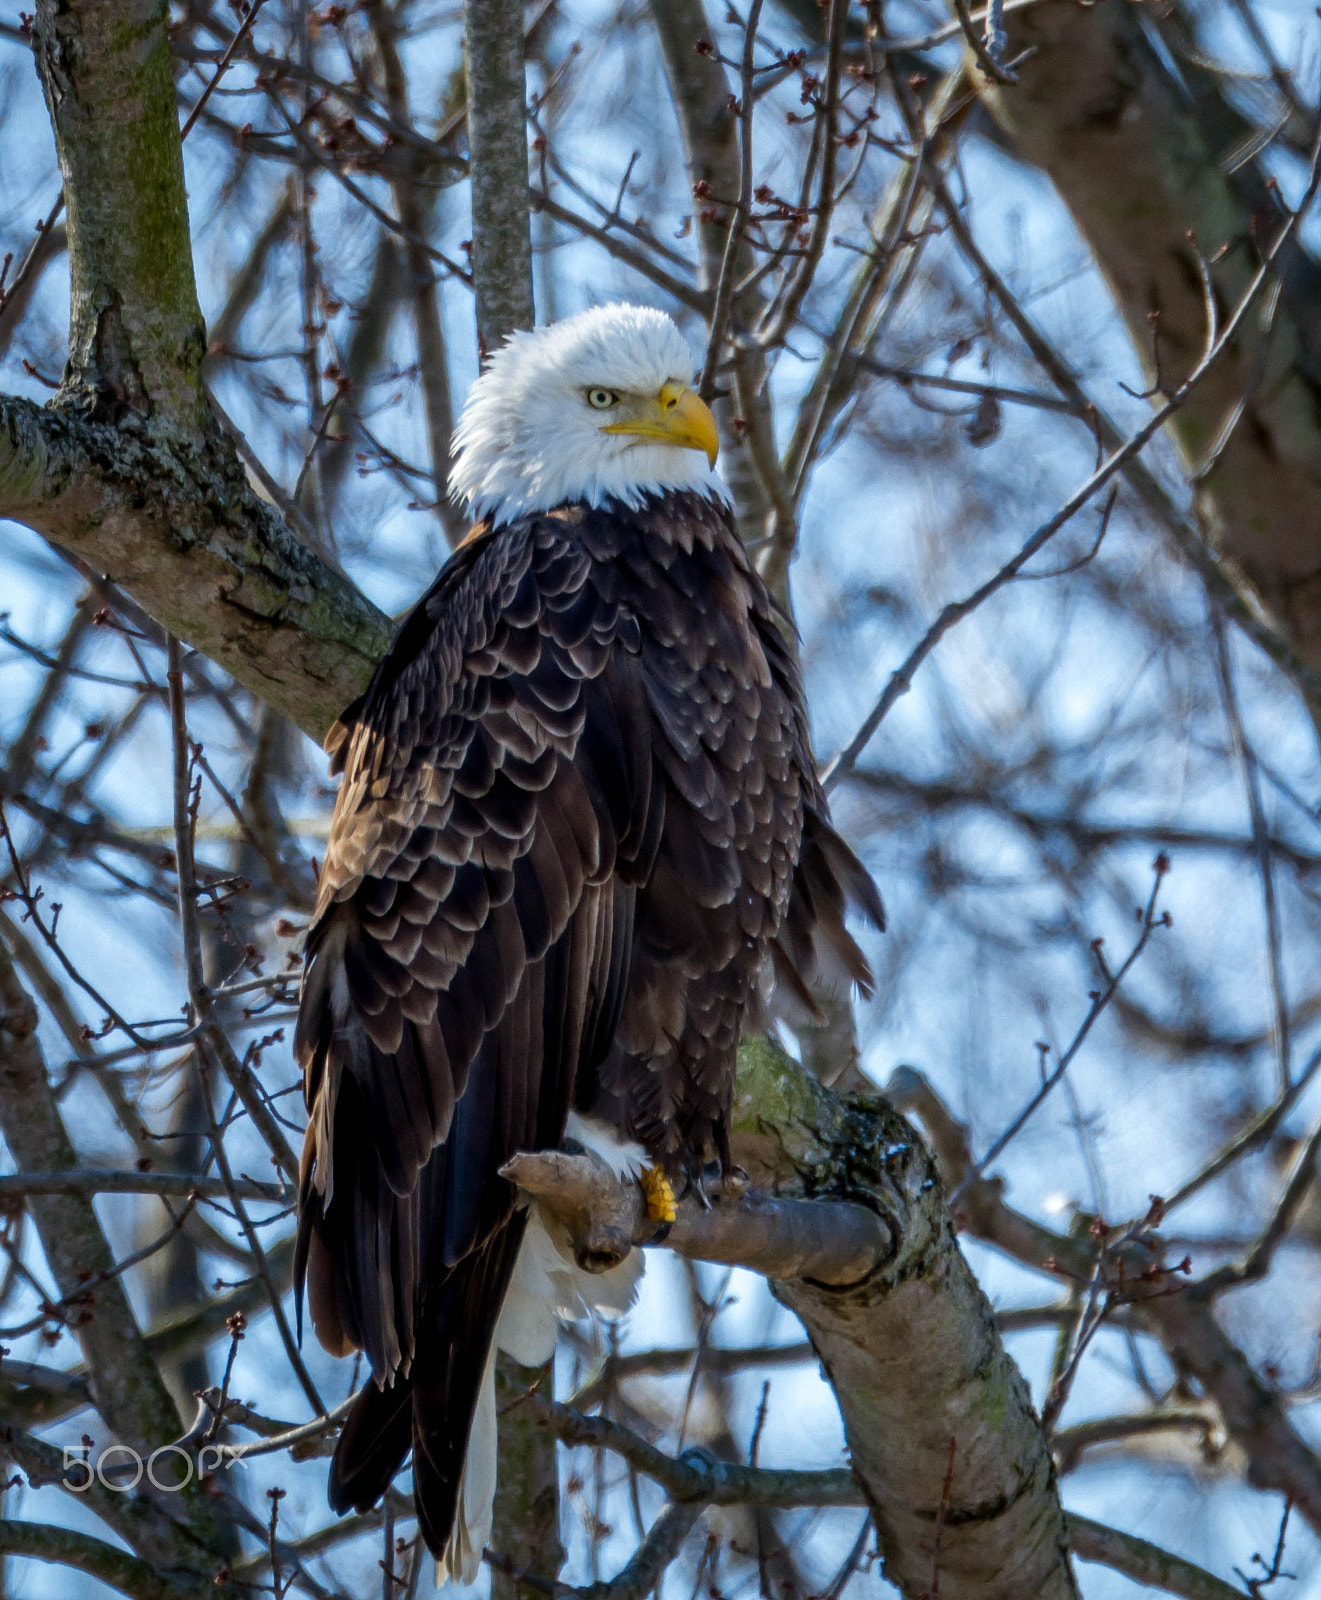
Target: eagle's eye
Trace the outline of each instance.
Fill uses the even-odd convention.
[[[610,409],[619,403],[619,394],[601,387],[593,387],[586,391],[587,402],[593,409],[602,410]]]

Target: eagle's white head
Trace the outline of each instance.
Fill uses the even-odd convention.
[[[490,515],[498,526],[528,512],[544,511],[572,501],[598,505],[610,497],[635,507],[646,494],[668,490],[697,490],[724,497],[726,492],[714,470],[719,441],[711,411],[692,389],[693,356],[674,322],[658,310],[612,303],[530,332],[516,332],[493,356],[473,386],[455,433],[451,493],[478,517]]]

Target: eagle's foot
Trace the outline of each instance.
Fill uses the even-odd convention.
[[[736,1165],[731,1165],[725,1169],[718,1186],[718,1197],[721,1201],[732,1202],[739,1200],[751,1185],[751,1179],[746,1169]]]
[[[704,1211],[710,1211],[722,1202],[739,1198],[750,1182],[749,1176],[740,1166],[726,1165],[717,1160],[699,1166],[695,1161],[687,1167],[687,1193],[693,1194]]]
[[[661,1168],[653,1166],[644,1170],[637,1180],[644,1196],[647,1220],[658,1225],[668,1225],[673,1223],[677,1216],[677,1205],[674,1190]]]

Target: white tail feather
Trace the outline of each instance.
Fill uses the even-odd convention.
[[[524,1366],[542,1366],[553,1357],[558,1322],[595,1314],[618,1317],[632,1306],[644,1265],[641,1252],[635,1249],[619,1266],[604,1274],[585,1273],[574,1261],[566,1232],[534,1203],[495,1334],[494,1346]],[[491,1532],[497,1471],[497,1436],[493,1348],[483,1376],[460,1483],[455,1525],[442,1558],[436,1563],[436,1584],[475,1582]]]
[[[492,1349],[481,1382],[460,1483],[455,1523],[441,1559],[436,1563],[435,1580],[437,1588],[449,1581],[469,1585],[476,1581],[491,1533],[497,1470],[497,1424],[495,1390],[495,1353]]]

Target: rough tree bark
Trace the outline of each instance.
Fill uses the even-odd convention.
[[[341,576],[305,548],[249,487],[237,454],[208,406],[201,376],[205,337],[195,289],[177,114],[163,7],[157,0],[83,0],[65,7],[43,0],[35,17],[34,48],[65,181],[71,284],[70,354],[62,385],[50,408],[0,396],[0,508],[127,587],[152,615],[318,738],[362,687],[391,636],[390,623]]]
[[[87,0],[74,7],[40,0],[32,39],[55,135],[64,186],[71,282],[69,356],[59,401],[89,416],[116,419],[126,410],[167,418],[193,431],[205,431],[208,419],[200,380],[205,341],[193,274],[174,81],[162,11],[156,0]]]
[[[911,1600],[939,1592],[945,1600],[1057,1600],[1076,1596],[1054,1467],[1024,1380],[1004,1348],[989,1304],[958,1249],[934,1159],[914,1129],[877,1095],[838,1098],[766,1041],[744,1041],[734,1111],[733,1153],[770,1204],[750,1193],[718,1204],[708,1213],[690,1200],[666,1241],[688,1255],[769,1271],[771,1291],[800,1318],[839,1400],[854,1471],[872,1510],[886,1578]],[[542,1204],[556,1205],[582,1259],[615,1260],[621,1214],[645,1233],[641,1208],[630,1188],[623,1213],[612,1204],[613,1182],[596,1189],[583,1179],[588,1158],[515,1159],[511,1174],[524,1183],[529,1170]],[[831,1228],[832,1211],[849,1225]]]
[[[214,661],[319,742],[343,707],[360,693],[393,634],[392,623],[342,575],[295,538],[270,505],[251,492],[241,465],[225,442],[163,429],[130,413],[116,423],[89,421],[62,408],[48,409],[16,397],[0,396],[0,515],[25,524],[125,588],[156,620]]]
[[[1262,1380],[1222,1326],[1215,1298],[1231,1285],[1216,1271],[1177,1289],[1178,1271],[1164,1266],[1164,1246],[1158,1233],[1149,1230],[1106,1245],[1106,1281],[1121,1294],[1133,1317],[1153,1330],[1189,1393],[1200,1390],[1215,1406],[1227,1433],[1244,1454],[1247,1479],[1258,1488],[1277,1491],[1316,1532],[1321,1533],[1321,1460],[1292,1421],[1287,1399],[1275,1384]],[[968,1130],[953,1117],[918,1071],[901,1066],[886,1086],[887,1097],[919,1116],[937,1153],[946,1184],[959,1187],[956,1211],[960,1228],[1031,1268],[1048,1262],[1074,1282],[1091,1282],[1098,1269],[1097,1241],[1080,1228],[1061,1235],[1013,1208],[1006,1202],[1002,1180],[970,1171]],[[1089,1526],[1076,1541],[1078,1553],[1100,1560],[1115,1536]],[[1140,1558],[1132,1573],[1140,1575]]]
[[[465,60],[473,222],[472,253],[479,348],[483,354],[492,351],[516,328],[532,328],[534,316],[529,213],[527,205],[528,162],[525,123],[525,48],[522,0],[465,0]]]

